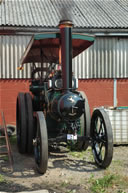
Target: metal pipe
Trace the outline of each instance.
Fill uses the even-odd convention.
[[[117,107],[117,79],[114,79],[114,86],[113,90],[114,88],[113,99],[113,103],[114,107]]]
[[[61,21],[59,25],[61,37],[60,36],[61,44],[61,55],[62,71],[63,88],[65,90],[69,90],[67,89],[72,88],[72,22],[70,21]]]

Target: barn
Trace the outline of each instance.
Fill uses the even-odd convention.
[[[91,111],[98,106],[128,106],[128,2],[123,0],[79,0],[80,1],[74,0],[69,1],[65,0],[1,0],[0,3],[0,109],[5,112],[6,122],[9,124],[15,124],[16,120],[16,99],[18,92],[28,92],[31,68],[31,64],[26,66],[22,72],[17,69],[20,63],[20,59],[31,38],[34,34],[49,31],[58,31],[58,24],[61,19],[72,19],[74,26],[73,31],[76,32],[96,35],[95,44],[77,57],[73,59],[73,71],[75,76],[79,78],[79,90],[85,91],[90,105]]]

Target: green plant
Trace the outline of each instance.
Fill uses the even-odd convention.
[[[9,159],[7,155],[1,158],[5,161],[8,161]]]
[[[70,183],[66,180],[61,183],[61,187],[68,187]]]
[[[113,182],[116,177],[116,176],[112,174],[113,175],[107,175],[101,178],[94,180],[94,179],[92,176],[91,179],[92,183],[91,190],[93,193],[100,193],[98,192],[102,193],[105,192],[105,189],[112,186],[113,184]]]
[[[3,175],[0,174],[0,184],[3,183],[7,182],[6,181]]]
[[[0,145],[4,145],[6,141],[4,140],[6,139],[0,139]]]
[[[118,167],[121,166],[123,166],[123,162],[120,160],[113,160],[112,163],[113,164]]]
[[[84,151],[79,152],[77,151],[70,151],[69,154],[70,155],[77,158],[84,159],[86,152]]]
[[[17,143],[17,139],[16,135],[12,135],[10,138],[10,144],[15,145]]]

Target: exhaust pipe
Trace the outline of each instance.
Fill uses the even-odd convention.
[[[72,26],[73,26],[72,22],[67,20],[62,20],[64,21],[60,21],[59,25],[61,37],[60,36],[61,50],[61,56],[62,72],[63,88],[64,90],[68,90],[72,88]]]

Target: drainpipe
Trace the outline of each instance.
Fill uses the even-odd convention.
[[[117,107],[117,79],[115,77],[114,82],[113,95],[113,106],[116,107]]]

